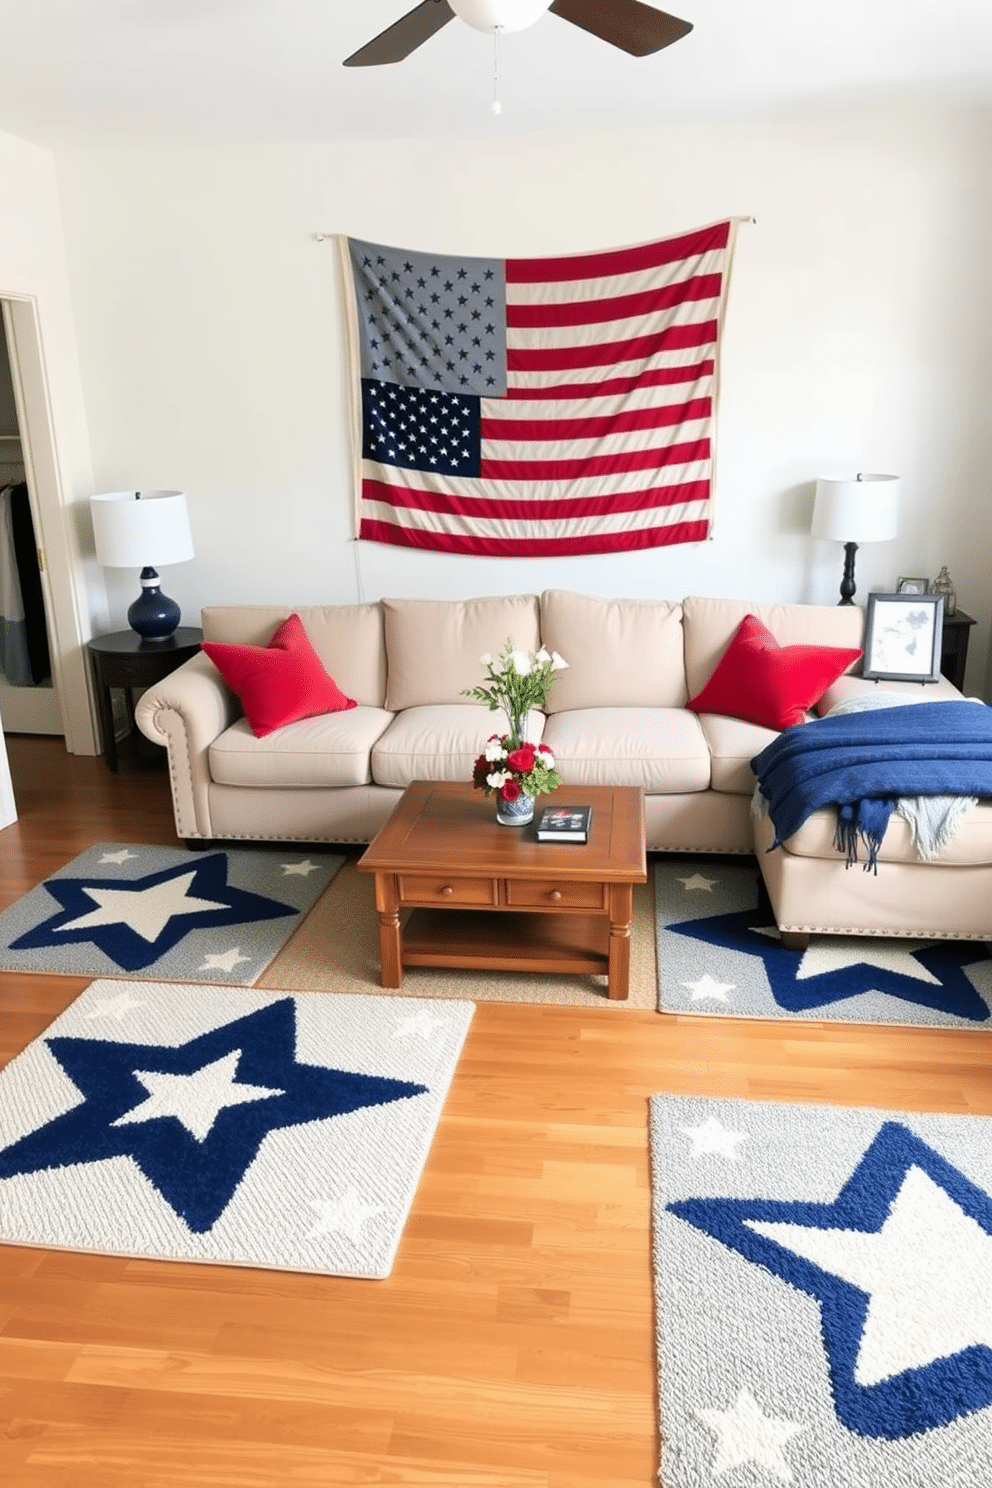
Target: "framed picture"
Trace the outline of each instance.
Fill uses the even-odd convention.
[[[926,594],[929,590],[929,582],[926,577],[899,577],[897,584],[897,592],[901,594]]]
[[[943,595],[895,594],[870,593],[868,597],[865,636],[863,676],[872,679],[929,682],[939,679],[943,620]]]

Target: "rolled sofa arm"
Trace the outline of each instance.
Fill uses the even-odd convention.
[[[177,835],[183,839],[212,837],[209,803],[210,774],[208,752],[213,741],[241,715],[240,702],[224,683],[211,660],[201,652],[148,689],[139,698],[135,708],[135,722],[146,738],[167,748]]]

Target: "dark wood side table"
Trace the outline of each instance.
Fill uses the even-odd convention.
[[[168,640],[148,641],[131,629],[94,637],[87,643],[97,692],[105,757],[109,770],[117,772],[117,756],[111,688],[124,689],[132,729],[134,729],[134,692],[143,690],[165,677],[198,652],[203,638],[202,629],[180,626]]]
[[[949,616],[945,614],[943,622],[940,671],[959,689],[963,691],[970,632],[970,627],[976,623],[975,618],[957,609],[954,614]]]

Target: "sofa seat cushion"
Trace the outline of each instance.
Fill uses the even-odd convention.
[[[730,794],[752,796],[755,786],[755,778],[750,762],[752,758],[771,743],[778,736],[775,731],[753,723],[719,714],[701,713],[698,718],[711,755],[711,783],[714,790]]]
[[[981,801],[960,819],[951,840],[934,861],[922,865],[931,869],[940,866],[972,866],[992,864],[992,802]],[[826,807],[813,813],[795,834],[783,843],[784,850],[794,856],[827,860],[843,866],[844,859],[834,843],[836,808]],[[921,865],[921,861],[913,844],[909,826],[896,810],[891,816],[878,857],[878,861]],[[863,891],[866,899],[871,897],[873,875],[865,874]],[[853,873],[863,873],[864,863],[860,862],[846,871]]]
[[[215,784],[274,789],[289,787],[318,788],[364,785],[371,782],[370,752],[375,741],[387,727],[393,715],[380,708],[359,706],[352,709],[299,721],[262,738],[255,737],[244,717],[223,732],[209,748],[210,775]]]
[[[372,749],[372,779],[377,785],[404,788],[415,780],[471,781],[474,763],[491,734],[505,732],[506,722],[501,710],[491,711],[483,704],[470,703],[460,704],[451,703],[410,707],[398,713]],[[527,733],[533,742],[540,742],[543,714],[532,712]]]
[[[600,785],[642,786],[646,794],[681,794],[707,790],[711,781],[710,753],[697,717],[683,708],[608,708],[580,709],[548,716],[543,739],[552,749],[565,786]]]

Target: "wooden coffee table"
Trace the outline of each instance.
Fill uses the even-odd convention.
[[[607,975],[609,999],[628,998],[632,885],[647,881],[643,793],[635,787],[566,787],[556,794],[559,801],[593,807],[588,844],[541,843],[536,838],[536,816],[551,797],[538,798],[534,824],[507,828],[496,823],[494,803],[467,784],[418,781],[408,786],[395,811],[358,862],[358,869],[375,875],[382,987],[400,987],[404,966],[431,966]]]

